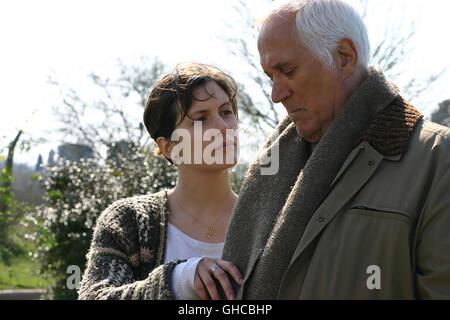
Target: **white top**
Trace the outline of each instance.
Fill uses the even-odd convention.
[[[224,243],[211,243],[199,241],[188,236],[169,222],[168,224],[167,245],[166,243],[165,263],[174,259],[187,259],[187,261],[179,264],[175,267],[172,278],[172,286],[175,297],[178,300],[193,300],[200,299],[194,288],[194,278],[198,262],[204,257],[220,258],[222,254]]]

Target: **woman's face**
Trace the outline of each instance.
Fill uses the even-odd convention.
[[[211,81],[202,86],[198,87],[193,90],[193,102],[186,116],[178,125],[172,137],[179,137],[176,144],[172,150],[172,160],[177,163],[177,158],[183,157],[183,163],[178,165],[192,165],[204,167],[210,169],[218,169],[229,168],[233,166],[237,163],[239,155],[238,123],[231,104],[230,99],[224,90],[215,81]]]

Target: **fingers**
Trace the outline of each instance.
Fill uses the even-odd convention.
[[[196,273],[194,279],[194,287],[201,300],[208,300],[210,299],[205,287],[197,272]]]
[[[218,280],[225,293],[228,300],[235,300],[234,290],[229,279],[228,272],[238,284],[242,284],[242,277],[238,269],[233,263],[219,259],[213,259],[205,257],[198,263],[194,280],[194,288],[202,300],[207,300],[209,297],[214,300],[219,300],[220,298],[214,278]]]
[[[219,294],[217,290],[215,281],[213,279],[209,269],[206,265],[204,265],[200,268],[198,268],[198,274],[201,281],[206,291],[209,295],[212,300],[220,300],[220,298]],[[207,265],[213,265],[213,263],[211,263]]]
[[[217,259],[216,262],[223,270],[230,274],[239,285],[242,284],[242,276],[237,267],[231,262],[219,259]]]
[[[228,300],[234,300],[234,290],[231,284],[227,273],[220,267],[214,271],[213,275],[220,283],[225,293]]]
[[[217,300],[221,299],[217,291],[216,285],[209,270],[212,265],[215,264],[215,260],[206,257],[201,259],[198,264],[195,272],[194,283],[194,287],[199,296],[203,300],[208,300],[210,299]]]

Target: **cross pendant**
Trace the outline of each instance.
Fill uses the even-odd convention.
[[[210,226],[209,229],[208,233],[207,234],[208,239],[210,239],[212,237],[213,227],[214,226]]]

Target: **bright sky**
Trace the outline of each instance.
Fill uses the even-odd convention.
[[[0,119],[0,148],[13,139],[19,127],[34,138],[44,137],[53,143],[34,147],[27,153],[17,153],[16,160],[34,165],[40,152],[46,162],[49,149],[57,147],[57,135],[47,132],[57,126],[51,112],[51,106],[57,105],[61,100],[57,89],[45,83],[49,75],[54,75],[65,84],[76,89],[81,93],[89,91],[88,75],[91,71],[103,76],[117,73],[117,58],[129,63],[137,62],[141,56],[153,57],[157,56],[170,67],[180,61],[195,60],[216,64],[237,74],[242,70],[233,65],[228,53],[216,43],[219,34],[231,34],[224,24],[239,25],[238,15],[230,9],[233,0],[196,0],[134,1],[39,0],[0,1],[0,105],[2,112]],[[404,76],[413,77],[438,71],[443,67],[450,65],[450,44],[447,34],[450,29],[450,0],[430,0],[426,1],[412,0],[368,0],[370,10],[367,14],[374,18],[367,20],[371,38],[381,37],[380,30],[393,21],[402,19],[408,24],[410,20],[416,22],[417,31],[414,39],[413,60],[408,66],[409,73]],[[419,109],[428,116],[441,100],[450,98],[449,85],[450,75],[449,71],[431,91],[426,93],[425,100],[430,102]],[[260,15],[268,0],[250,0],[249,4],[255,15]],[[232,31],[239,34],[239,30]]]

